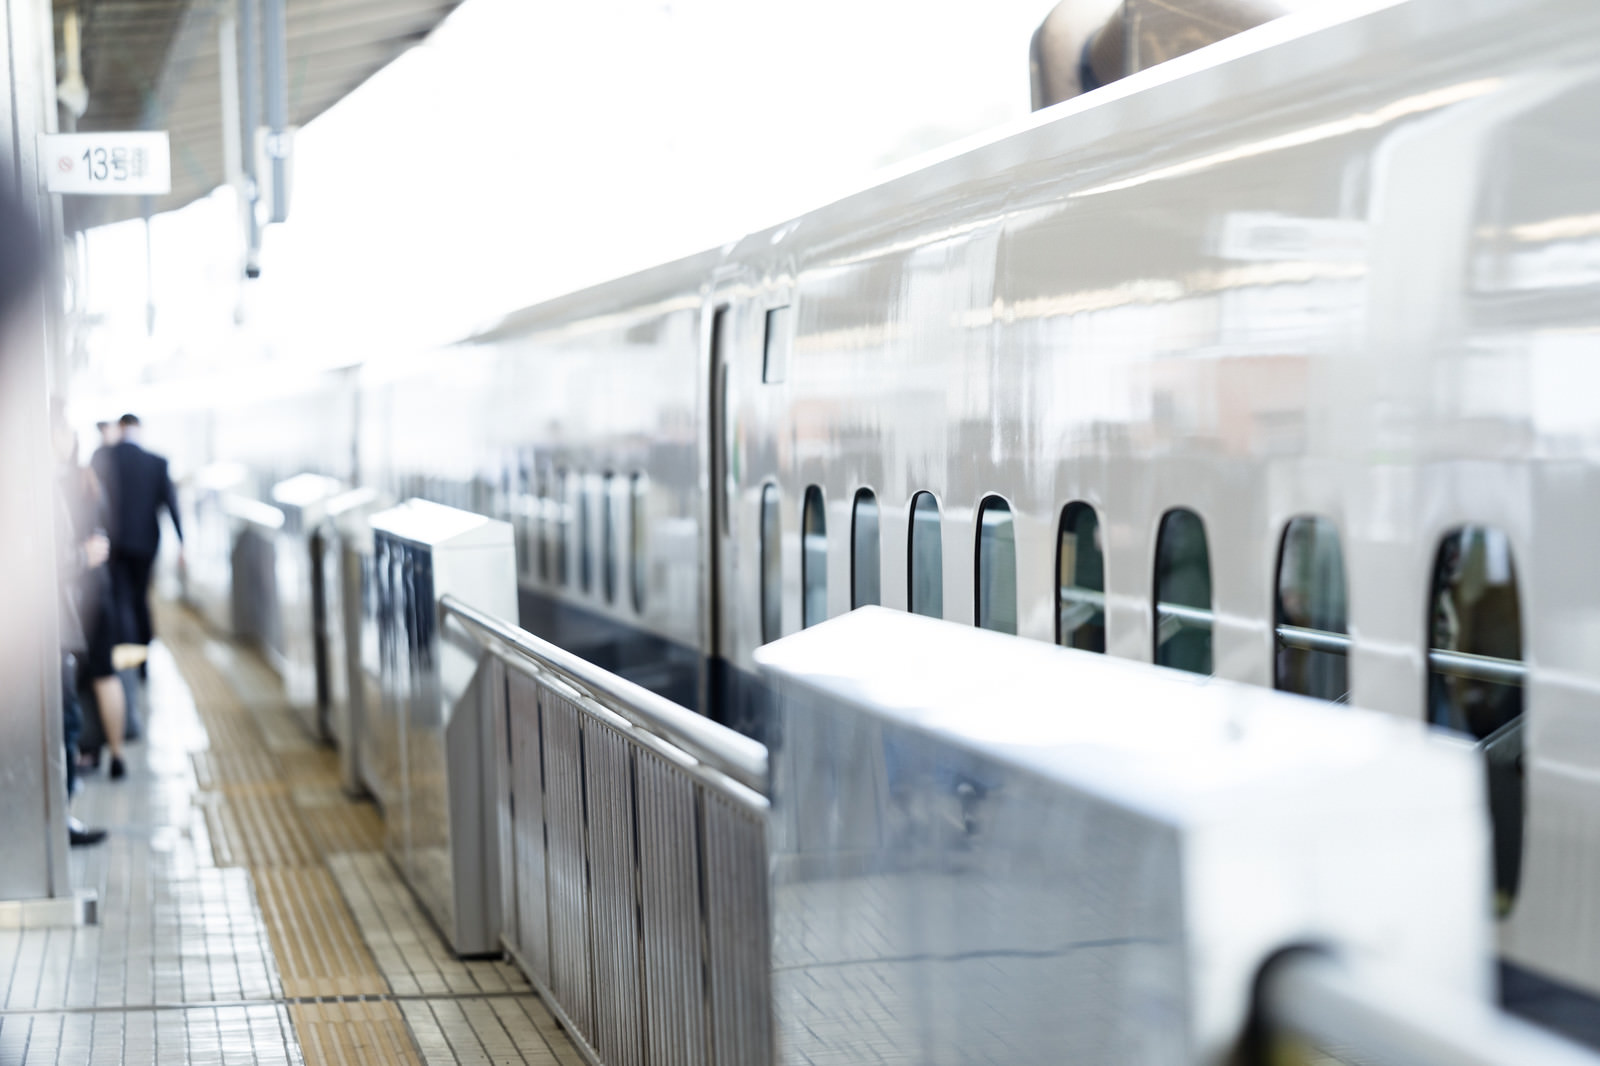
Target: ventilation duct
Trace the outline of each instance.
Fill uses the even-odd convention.
[[[1033,110],[1038,110],[1275,19],[1297,5],[1294,0],[1062,0],[1043,21],[1031,40],[1030,53]]]

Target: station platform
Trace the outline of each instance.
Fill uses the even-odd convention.
[[[160,1063],[364,1066],[368,1064],[578,1066],[584,1061],[517,969],[507,961],[455,959],[383,853],[383,820],[373,803],[348,800],[339,787],[336,755],[307,738],[285,702],[276,675],[255,654],[212,636],[186,608],[162,605],[144,693],[145,738],[129,746],[129,774],[119,783],[91,774],[72,808],[76,817],[110,831],[105,843],[71,852],[74,885],[99,894],[99,924],[70,929],[0,930],[0,1062],[10,1066],[130,1066]]]

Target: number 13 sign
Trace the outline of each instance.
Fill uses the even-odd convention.
[[[168,134],[163,131],[44,134],[39,136],[39,165],[46,190],[53,193],[101,195],[165,195],[171,191],[170,151]]]

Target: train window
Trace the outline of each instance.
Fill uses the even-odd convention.
[[[555,475],[555,489],[552,502],[555,518],[555,530],[551,540],[553,559],[554,581],[561,586],[566,586],[570,580],[569,554],[568,547],[571,534],[574,486],[574,480],[566,468],[557,468]]]
[[[641,613],[645,610],[648,569],[646,537],[648,514],[648,482],[644,474],[636,473],[631,477],[630,494],[631,501],[629,542],[631,595],[634,610]]]
[[[576,517],[579,579],[579,587],[583,593],[592,593],[594,581],[592,522],[592,491],[590,474],[580,473],[576,479],[578,483],[578,504]]]
[[[1157,664],[1203,674],[1213,672],[1211,582],[1207,541],[1203,522],[1195,512],[1182,508],[1169,511],[1162,518],[1157,542],[1154,593],[1155,630],[1154,659]]]
[[[1291,520],[1285,528],[1280,545],[1275,602],[1276,653],[1274,667],[1275,685],[1278,689],[1342,703],[1348,698],[1348,638],[1346,586],[1338,528],[1326,518],[1302,515]]]
[[[822,490],[814,484],[805,491],[802,516],[802,551],[801,562],[802,584],[802,629],[827,619],[826,577],[827,553],[826,518]]]
[[[1017,633],[1017,597],[1015,532],[1011,508],[1002,498],[990,496],[980,504],[976,553],[976,624],[982,628],[1013,634]]]
[[[763,383],[781,383],[786,379],[790,344],[789,329],[789,305],[769,309],[766,313],[763,355]]]
[[[1073,502],[1063,509],[1058,535],[1057,598],[1057,643],[1083,650],[1101,653],[1105,651],[1104,594],[1105,590],[1103,547],[1097,515],[1092,506],[1083,502]]]
[[[1451,532],[1441,541],[1434,563],[1430,601],[1428,701],[1431,722],[1475,738],[1486,761],[1497,904],[1502,915],[1510,911],[1520,880],[1525,786],[1523,746],[1524,674],[1518,586],[1509,540],[1501,530],[1481,526],[1468,526]]]
[[[910,529],[908,591],[909,607],[912,612],[933,617],[943,617],[942,588],[942,530],[938,503],[932,493],[920,492],[913,498]]]
[[[504,474],[506,504],[504,518],[512,523],[519,576],[531,577],[535,571],[535,546],[531,540],[525,504],[532,491],[532,477],[526,458],[517,460],[514,475],[509,463]]]
[[[856,493],[852,518],[852,574],[851,607],[881,604],[880,579],[880,543],[879,510],[875,496],[871,490],[863,488]]]
[[[610,470],[602,474],[600,492],[600,562],[602,595],[606,603],[614,603],[616,598],[618,573],[616,545],[620,524],[617,520],[617,480]]]
[[[782,589],[781,534],[778,487],[772,483],[763,488],[761,499],[760,530],[761,572],[761,637],[764,644],[781,636],[781,597]]]
[[[551,476],[549,469],[541,466],[536,469],[535,481],[532,493],[524,497],[520,502],[524,517],[524,522],[532,525],[534,530],[532,550],[535,554],[538,578],[547,584],[551,578],[550,539],[548,515]]]

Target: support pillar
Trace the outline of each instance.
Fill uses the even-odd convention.
[[[69,881],[56,577],[54,471],[48,412],[49,393],[58,370],[60,281],[58,276],[59,208],[43,190],[38,174],[37,134],[55,130],[56,110],[52,16],[49,0],[0,0],[0,180],[17,194],[38,231],[47,262],[43,277],[29,301],[0,326],[0,515],[0,729],[0,926],[54,924],[81,916]]]

